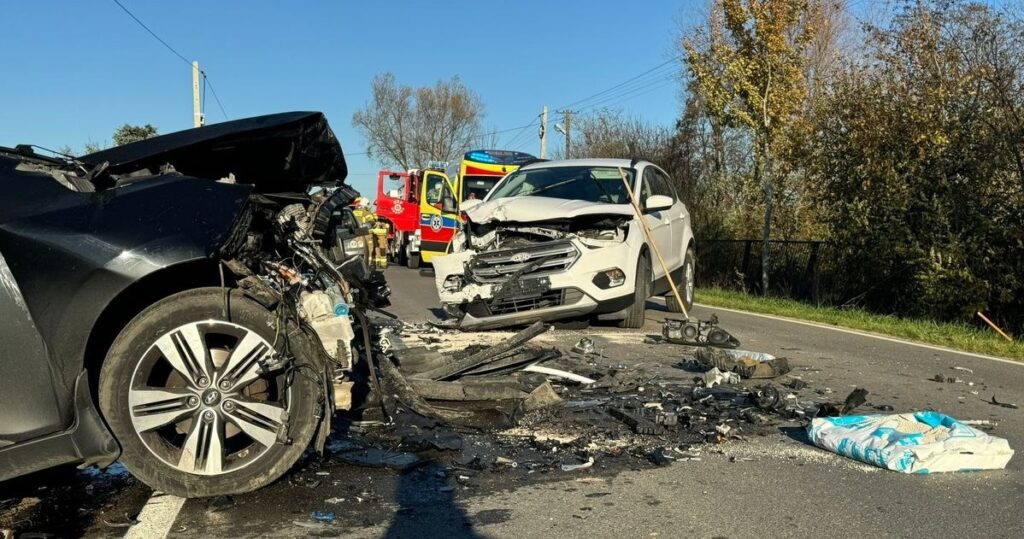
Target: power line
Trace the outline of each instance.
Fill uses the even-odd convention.
[[[118,0],[113,0],[119,7],[152,36],[170,51],[187,64],[191,66],[191,62],[184,56],[172,47],[152,30],[129,10]]]
[[[672,79],[671,70],[664,70],[665,67],[682,58],[677,56],[672,58],[608,88],[562,107],[558,107],[554,110],[566,110],[585,103],[583,110],[592,109],[603,104],[611,104],[625,101],[649,93],[670,83]],[[485,135],[517,131],[503,146],[511,148],[519,143],[527,129],[536,125],[540,115],[527,124],[519,127],[494,131]]]
[[[509,141],[506,146],[509,147],[513,147],[520,140],[523,135],[527,130],[535,125],[539,122],[539,117],[528,124],[522,127]]]
[[[111,0],[118,6],[131,18],[167,49],[184,62],[191,67],[192,63],[183,55],[175,49],[159,36],[118,0]],[[200,72],[204,80],[204,86],[203,91],[204,95],[203,104],[203,109],[205,109],[205,86],[209,85],[210,90],[217,104],[225,119],[228,120],[229,118],[210,80],[205,71],[201,70]]]
[[[488,136],[524,129],[533,125],[536,120],[531,122],[531,123],[521,126],[505,129],[488,132],[481,135],[485,137]]]
[[[614,91],[653,72],[681,59],[682,57],[678,56],[672,58],[620,83],[592,95],[576,101],[567,105],[561,107],[557,107],[556,110],[569,109],[598,97],[606,96],[610,92]]]
[[[661,71],[656,71],[625,84],[616,89],[607,91],[602,95],[593,97],[588,101],[583,104],[576,107],[582,109],[590,109],[616,99],[661,83],[666,80],[674,78],[674,73]]]
[[[210,90],[217,104],[225,119],[228,120],[229,118],[212,84],[212,80],[210,82],[205,72],[206,71],[201,71],[202,76],[204,80],[205,84],[209,85]],[[205,98],[204,101],[205,104]]]
[[[669,85],[675,82],[674,77],[670,76],[659,79],[655,79],[646,84],[634,87],[627,90],[610,95],[589,104],[581,110],[592,110],[601,107],[606,107],[626,101],[642,95],[645,95]]]

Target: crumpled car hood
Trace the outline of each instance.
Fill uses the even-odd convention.
[[[548,221],[600,215],[633,216],[634,212],[629,204],[620,204],[598,203],[579,200],[570,200],[537,196],[523,196],[498,199],[484,202],[465,211],[472,222],[482,224],[493,222],[531,222]]]
[[[264,193],[303,192],[313,185],[341,185],[347,176],[347,166],[341,146],[323,114],[319,112],[287,112],[224,122],[167,134],[82,156],[77,159],[93,167],[108,162],[107,175],[128,174],[145,169],[156,175],[166,163],[183,175],[217,180],[233,174],[237,182],[254,185],[256,191]]]

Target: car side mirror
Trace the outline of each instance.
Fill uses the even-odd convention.
[[[645,211],[655,211],[664,210],[670,208],[674,203],[671,197],[664,195],[652,195],[645,200]]]

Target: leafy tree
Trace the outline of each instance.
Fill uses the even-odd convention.
[[[375,77],[372,84],[372,97],[365,107],[353,114],[352,125],[368,140],[368,154],[383,164],[396,164],[406,169],[421,166],[432,160],[454,161],[480,138],[484,109],[481,99],[463,84],[457,76],[431,86],[416,88],[398,84],[393,74],[385,73]]]
[[[125,123],[114,131],[112,139],[115,146],[123,145],[153,137],[158,134],[158,129],[150,124],[142,125],[134,125]],[[96,142],[91,140],[84,144],[81,152],[77,152],[69,145],[64,145],[59,149],[60,153],[67,155],[86,155],[100,151],[108,147],[106,142]]]
[[[1016,328],[1024,327],[1024,167],[1021,159],[1024,124],[1024,23],[1008,20],[984,5],[946,0],[907,4],[886,28],[872,28],[868,62],[850,62],[814,112],[815,137],[809,171],[817,180],[817,202],[830,236],[841,249],[838,264],[843,278],[838,281],[846,296],[878,309],[934,318],[970,320],[976,310],[991,309]]]
[[[113,142],[115,146],[123,145],[139,141],[153,137],[158,134],[158,129],[150,124],[140,125],[133,125],[125,123],[120,127],[116,129],[112,137]]]
[[[762,291],[768,294],[770,260],[769,245],[777,184],[782,182],[786,170],[775,161],[789,152],[785,135],[797,128],[807,93],[805,50],[814,36],[815,28],[809,23],[815,4],[804,0],[718,0],[713,4],[709,26],[701,29],[683,43],[688,68],[692,78],[691,91],[700,96],[709,116],[715,119],[719,127],[741,128],[748,131],[753,144],[753,181],[762,189],[764,208],[762,235]]]

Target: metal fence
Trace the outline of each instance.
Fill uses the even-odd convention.
[[[820,304],[830,298],[828,278],[823,278],[823,267],[827,265],[834,252],[831,243],[820,241],[769,240],[770,255],[769,280],[771,293]],[[753,293],[760,293],[762,286],[762,240],[697,240],[697,265],[696,277],[698,285],[742,290]]]

